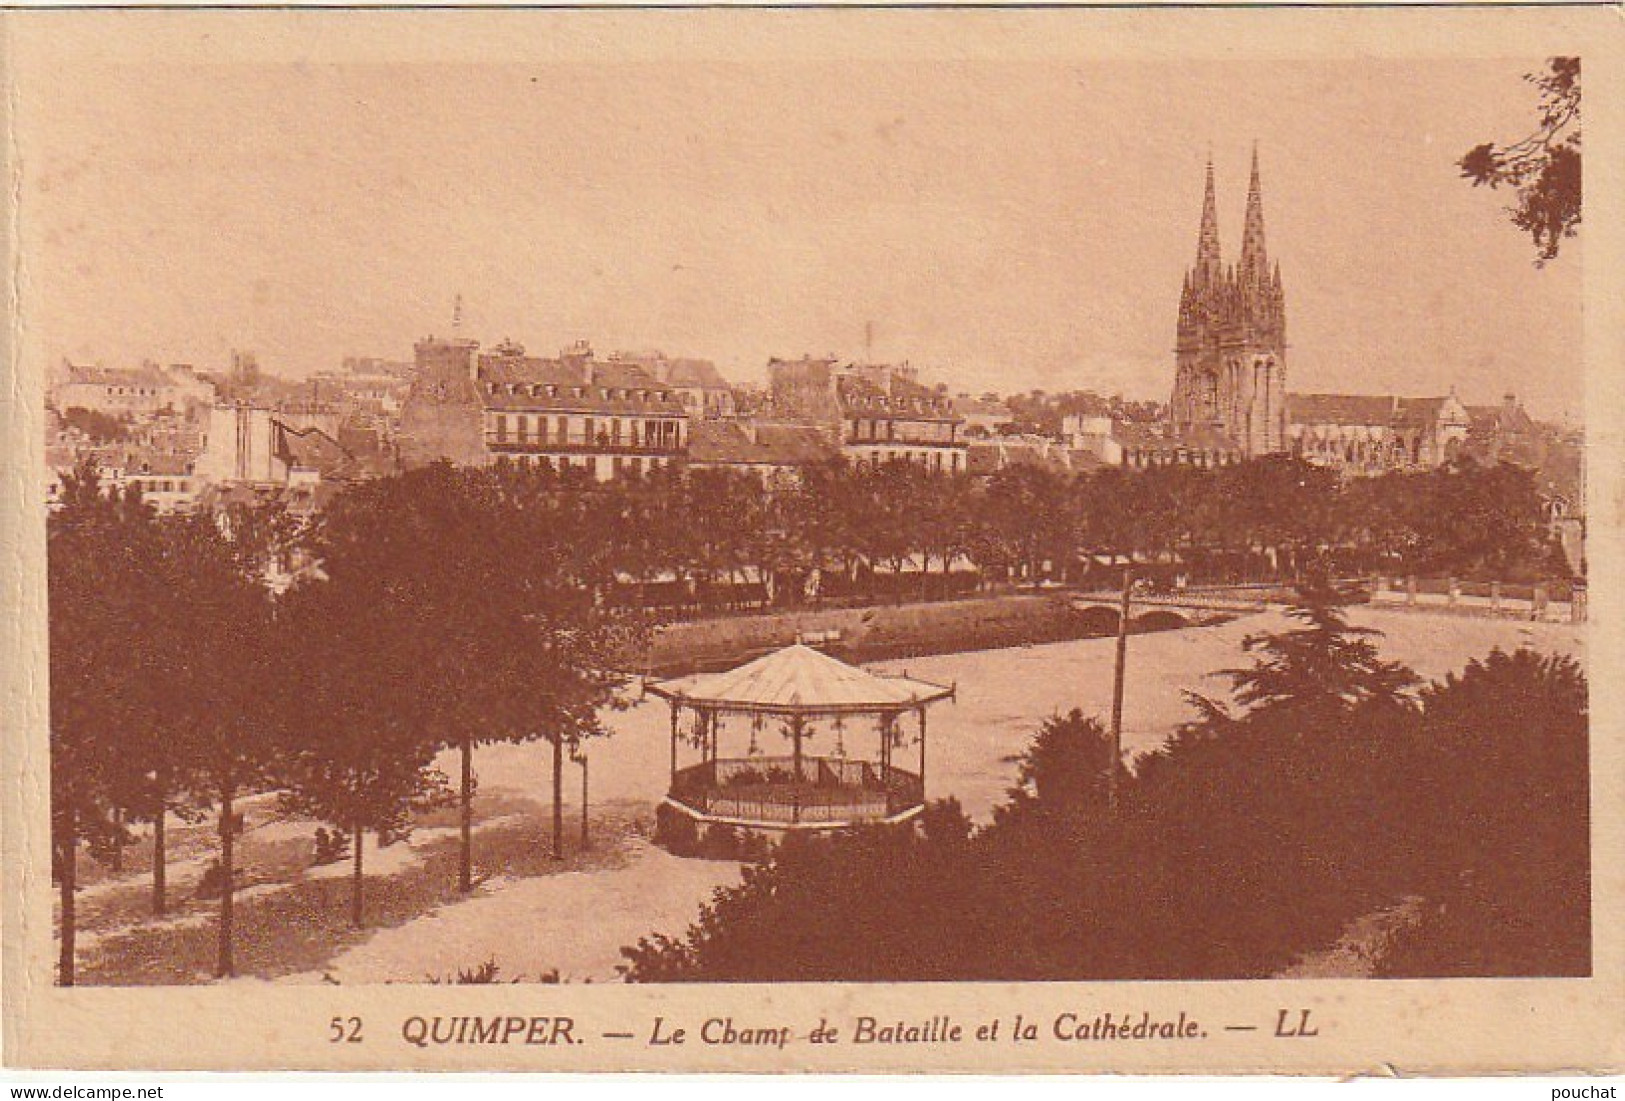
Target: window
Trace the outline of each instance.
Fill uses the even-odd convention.
[[[590,445],[595,442],[594,431],[594,420],[591,416],[583,419],[583,439],[586,444]]]
[[[569,417],[561,415],[557,419],[556,423],[558,439],[561,445],[568,443],[568,429]]]
[[[622,422],[620,418],[613,418],[611,422],[610,436],[612,444],[619,445],[622,441]]]

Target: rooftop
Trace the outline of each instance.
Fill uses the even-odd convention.
[[[910,709],[953,696],[955,689],[906,677],[881,676],[845,663],[799,642],[725,672],[695,675],[647,685],[650,693],[684,705],[750,712],[815,715],[820,714],[880,713]]]
[[[548,359],[515,355],[480,355],[478,365],[478,385],[487,409],[536,409],[633,414],[643,413],[682,414],[683,406],[672,390],[639,365],[618,360]]]
[[[700,421],[693,424],[690,431],[689,458],[691,462],[748,465],[793,465],[814,463],[838,457],[839,451],[818,428],[808,425],[782,424],[746,424],[735,421]]]

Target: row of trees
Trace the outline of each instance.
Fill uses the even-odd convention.
[[[1167,746],[1120,773],[1118,811],[1107,806],[1108,743],[1098,722],[1076,712],[1046,722],[1021,760],[1017,783],[988,825],[974,829],[951,799],[927,808],[922,831],[871,828],[824,840],[791,839],[708,905],[685,934],[652,936],[625,950],[632,981],[1195,979],[1267,977],[1336,939],[1354,918],[1413,900],[1421,921],[1371,948],[1380,973],[1411,975],[1585,975],[1590,967],[1586,682],[1576,663],[1566,658],[1495,651],[1443,682],[1421,687],[1410,670],[1382,659],[1368,631],[1353,629],[1323,591],[1297,611],[1298,626],[1251,640],[1255,664],[1231,671],[1232,700],[1195,699],[1197,715]]]
[[[218,974],[232,974],[236,852],[245,797],[277,791],[282,811],[312,816],[350,836],[353,859],[352,917],[362,921],[363,836],[399,837],[414,809],[454,800],[461,808],[460,887],[471,890],[474,749],[490,742],[544,740],[553,747],[555,856],[560,849],[563,757],[602,731],[598,713],[619,703],[616,657],[637,645],[642,625],[599,600],[608,582],[608,543],[579,537],[590,530],[579,497],[539,492],[536,482],[504,470],[460,471],[444,466],[356,487],[309,527],[300,528],[273,507],[158,518],[133,494],[106,493],[88,464],[69,477],[49,527],[53,864],[61,896],[60,982],[74,982],[76,861],[81,846],[116,855],[129,841],[131,823],[153,824],[153,909],[165,909],[165,813],[216,823],[220,889]],[[294,544],[321,563],[320,573],[277,597],[264,582],[268,562],[286,556]],[[461,777],[453,785],[434,764],[449,749],[458,753]]]
[[[621,576],[633,578],[645,604],[696,604],[740,590],[745,577],[762,579],[749,599],[785,604],[832,595],[900,596],[955,591],[950,564],[969,561],[983,581],[1086,578],[1095,561],[1118,556],[1161,562],[1195,580],[1291,580],[1313,565],[1358,572],[1377,571],[1525,580],[1564,568],[1547,534],[1533,476],[1514,465],[1487,467],[1466,460],[1435,470],[1342,481],[1329,471],[1289,457],[1272,457],[1211,469],[1167,465],[1141,471],[1112,467],[1074,476],[1047,467],[1014,464],[986,478],[932,474],[915,463],[818,465],[762,489],[751,475],[700,469],[595,485],[530,469],[512,474],[556,491],[570,488],[599,500],[592,514],[621,528],[612,556]]]

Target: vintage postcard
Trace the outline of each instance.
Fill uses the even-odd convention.
[[[1625,32],[1616,6],[1550,8],[15,11],[3,14],[8,316],[3,394],[4,1058],[12,1066],[72,1068],[1405,1073],[1617,1070],[1625,1065],[1625,714],[1621,512]]]

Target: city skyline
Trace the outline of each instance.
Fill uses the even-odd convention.
[[[1582,388],[1578,241],[1543,271],[1501,213],[1502,198],[1461,181],[1453,161],[1476,141],[1517,136],[1533,117],[1526,62],[1002,65],[979,63],[429,67],[236,67],[227,85],[203,67],[112,68],[97,82],[63,80],[44,95],[61,129],[22,132],[41,169],[24,177],[23,219],[35,280],[52,288],[35,310],[39,354],[129,366],[143,358],[224,367],[233,348],[254,350],[265,368],[297,379],[356,355],[408,359],[413,339],[449,331],[454,297],[464,297],[464,333],[489,344],[508,336],[545,355],[580,337],[602,351],[651,348],[712,359],[734,383],[760,383],[770,356],[863,358],[871,323],[874,360],[910,361],[958,393],[1088,390],[1167,400],[1180,278],[1195,252],[1205,160],[1216,164],[1220,242],[1236,255],[1251,149],[1258,142],[1272,255],[1280,259],[1289,304],[1287,386],[1295,392],[1458,393],[1479,404],[1515,391],[1538,416],[1579,419]],[[1136,128],[1112,123],[1142,106],[1147,116]]]

